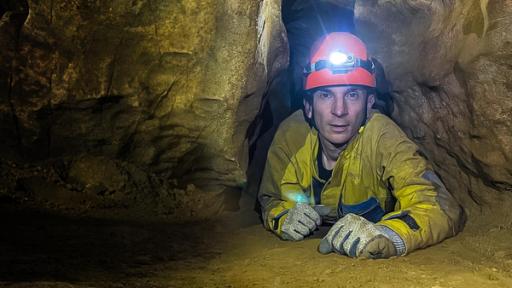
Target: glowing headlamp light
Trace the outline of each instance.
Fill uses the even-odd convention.
[[[348,62],[349,61],[349,57],[347,54],[340,52],[337,51],[330,54],[329,59],[330,63],[336,66],[341,65]],[[351,55],[350,58],[353,58]]]
[[[306,74],[324,69],[328,69],[337,74],[342,74],[347,73],[359,67],[360,67],[368,71],[369,73],[374,74],[375,72],[375,68],[373,62],[370,60],[364,60],[357,58],[352,54],[349,54],[338,51],[333,51],[329,56],[328,60],[320,60],[315,63],[309,64],[305,67],[304,72]]]

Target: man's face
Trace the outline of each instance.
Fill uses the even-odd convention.
[[[345,144],[354,136],[358,133],[358,130],[365,120],[366,114],[366,110],[371,108],[374,102],[374,95],[368,95],[364,88],[356,86],[333,86],[331,87],[324,87],[316,90],[312,96],[312,103],[305,101],[305,111],[308,118],[313,118],[321,138],[336,146],[340,146]]]

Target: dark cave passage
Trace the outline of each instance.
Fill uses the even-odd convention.
[[[311,47],[316,40],[325,35],[331,32],[346,32],[355,33],[353,6],[336,4],[329,2],[303,1],[299,0],[284,0],[282,3],[282,15],[287,34],[290,50],[290,63],[287,71],[290,78],[291,86],[291,103],[292,111],[303,108],[302,97],[302,88],[304,68],[308,62]]]

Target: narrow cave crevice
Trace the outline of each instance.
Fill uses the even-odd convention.
[[[333,32],[346,32],[355,33],[353,4],[337,4],[325,1],[293,0],[283,0],[282,7],[282,18],[286,29],[290,52],[290,64],[287,71],[290,82],[291,110],[294,111],[302,108],[302,93],[303,70],[308,61],[310,50],[315,41],[324,35]]]
[[[251,124],[247,134],[249,140],[249,165],[247,171],[247,185],[246,192],[255,197],[265,164],[267,152],[274,135],[280,123],[296,110],[302,109],[302,88],[303,70],[308,61],[310,48],[317,39],[328,33],[337,31],[355,33],[353,17],[353,4],[337,4],[326,1],[292,0],[282,0],[282,21],[286,30],[289,52],[289,66],[276,75],[273,79],[270,79],[262,100],[259,113]]]
[[[0,19],[5,15],[10,12],[9,18],[9,22],[15,27],[16,35],[18,36],[21,29],[28,16],[29,12],[29,5],[27,0],[4,0],[0,2]]]
[[[0,36],[1,41],[4,46],[3,50],[0,54],[0,59],[7,64],[4,69],[0,70],[0,90],[0,95],[6,93],[5,97],[7,106],[10,111],[10,115],[5,121],[0,127],[1,132],[10,136],[8,141],[2,144],[2,150],[7,151],[16,150],[20,155],[21,139],[20,127],[13,99],[14,95],[15,69],[14,64],[18,54],[20,37],[21,30],[29,14],[29,6],[27,0],[13,1],[15,0],[5,0],[0,2]],[[2,153],[6,155],[12,154],[8,152]]]
[[[260,111],[248,130],[247,136],[249,140],[249,165],[247,171],[247,190],[250,195],[256,196],[259,183],[261,179],[266,159],[266,154],[275,133],[280,123],[295,111],[302,109],[303,101],[303,71],[309,60],[310,49],[316,40],[331,32],[349,32],[357,35],[354,19],[354,1],[337,1],[282,0],[282,20],[286,30],[289,52],[289,64],[287,68],[279,73],[274,79],[270,79],[262,100]],[[377,100],[374,108],[389,116],[393,111],[393,105],[390,90],[390,85],[387,80],[382,65],[378,60],[374,58],[377,72]]]

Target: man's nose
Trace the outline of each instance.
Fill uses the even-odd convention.
[[[335,97],[334,101],[333,101],[331,109],[331,113],[336,116],[340,117],[346,114],[347,112],[347,106],[344,100],[344,97]]]

